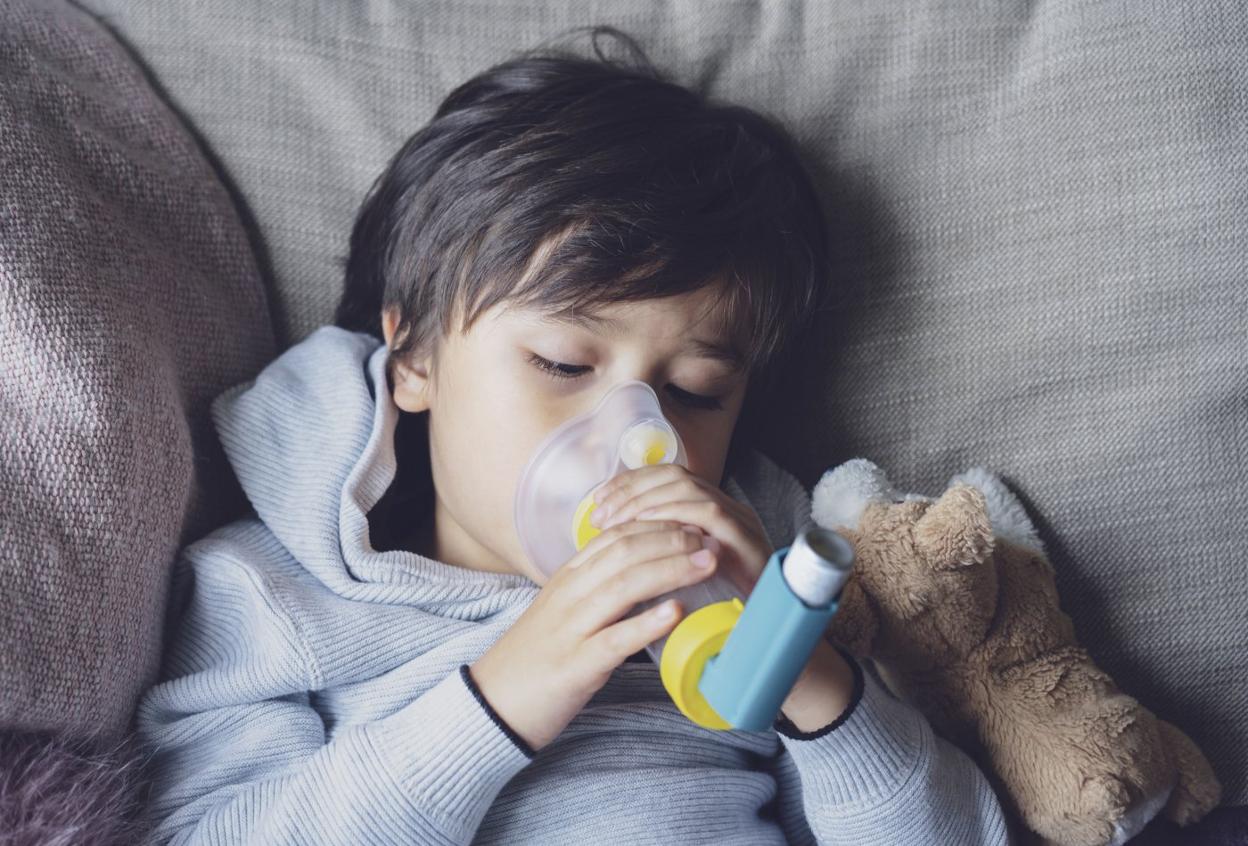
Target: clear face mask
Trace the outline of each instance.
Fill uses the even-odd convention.
[[[548,578],[600,531],[588,522],[594,508],[593,493],[604,483],[621,472],[646,465],[673,463],[687,467],[687,457],[679,435],[663,415],[658,397],[649,385],[637,379],[615,384],[590,411],[567,420],[548,435],[535,450],[519,478],[514,505],[514,519],[521,546],[531,563]]]

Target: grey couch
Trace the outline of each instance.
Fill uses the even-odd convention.
[[[0,172],[0,348],[7,433],[0,443],[0,565],[8,611],[0,620],[0,728],[55,737],[124,738],[135,698],[157,671],[167,569],[178,545],[246,508],[208,428],[204,403],[333,316],[351,219],[372,178],[453,85],[497,60],[575,26],[608,22],[630,33],[682,82],[775,115],[795,131],[819,176],[833,224],[838,307],[822,330],[812,372],[794,385],[793,406],[768,425],[764,450],[811,486],[825,469],[855,455],[873,459],[903,490],[937,493],[949,477],[978,463],[1000,474],[1020,494],[1054,559],[1062,604],[1093,657],[1126,691],[1190,735],[1214,763],[1226,805],[1184,838],[1248,836],[1248,584],[1239,547],[1248,492],[1248,20],[1238,2],[819,2],[439,3],[282,0],[79,0],[10,0],[3,7]],[[1179,836],[1158,824],[1136,840]],[[85,405],[49,401],[56,393],[90,400]]]

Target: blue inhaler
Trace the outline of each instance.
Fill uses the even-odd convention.
[[[747,600],[733,582],[719,573],[640,603],[628,612],[635,615],[672,597],[679,599],[686,615],[669,634],[646,646],[659,668],[662,682],[678,708],[692,721],[707,728],[758,730],[769,729],[838,606],[840,592],[851,571],[854,555],[851,544],[835,532],[814,526],[799,533],[790,545],[774,551]],[[591,411],[564,422],[540,444],[522,474],[516,491],[514,517],[522,549],[537,568],[549,577],[600,531],[589,522],[595,489],[620,472],[646,464],[673,463],[687,466],[684,448],[674,427],[664,418],[657,396],[647,383],[634,380],[615,385]]]

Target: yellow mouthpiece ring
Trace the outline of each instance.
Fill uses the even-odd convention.
[[[590,518],[596,506],[592,491],[580,503],[574,513],[572,524],[573,541],[575,549],[579,551],[593,538],[600,534],[602,530],[591,524]]]
[[[743,610],[743,604],[737,597],[726,601],[714,602],[697,609],[684,618],[669,635],[660,658],[660,676],[665,688],[681,712],[693,722],[707,728],[725,730],[733,727],[715,711],[697,688],[708,660],[721,651]]]

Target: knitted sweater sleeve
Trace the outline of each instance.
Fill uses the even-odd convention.
[[[175,568],[165,656],[159,682],[142,695],[136,716],[136,733],[150,750],[149,843],[203,844],[416,843],[468,845],[498,792],[532,757],[531,751],[499,723],[479,699],[463,665],[381,719],[336,728],[314,705],[315,686],[306,645],[263,572],[244,558],[202,542],[185,550]]]
[[[772,765],[779,787],[777,805],[779,823],[792,844],[939,844],[958,843],[1006,846],[1011,843],[1002,806],[983,773],[964,752],[934,733],[926,718],[915,708],[897,699],[851,656],[841,650],[854,671],[855,687],[851,703],[843,714],[828,725],[811,732],[803,732],[781,717],[775,724],[783,749]]]

